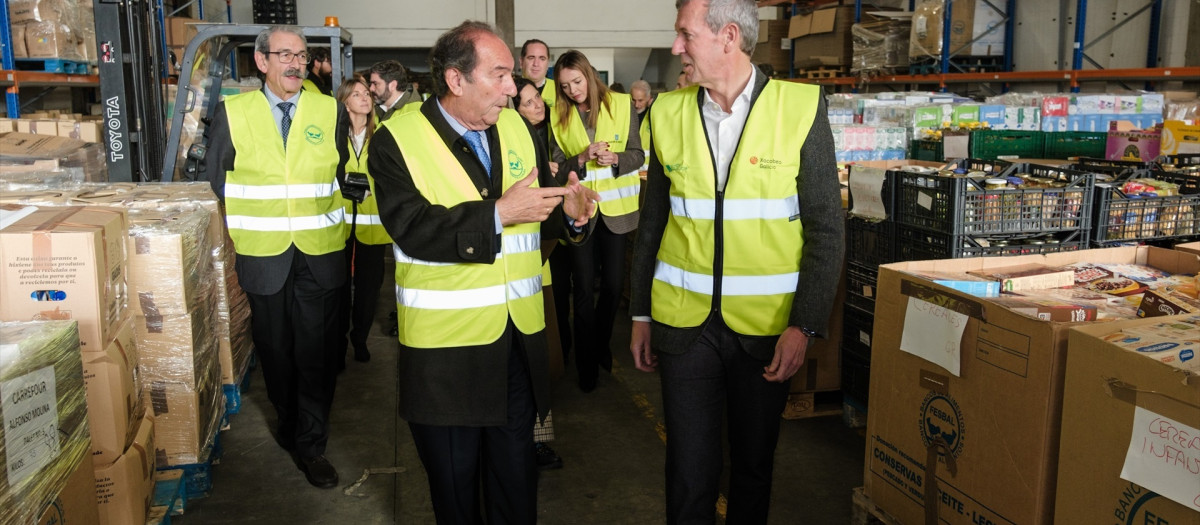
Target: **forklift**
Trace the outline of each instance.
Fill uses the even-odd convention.
[[[231,77],[237,79],[236,49],[248,46],[251,53],[256,37],[271,26],[256,24],[202,24],[197,26],[197,35],[186,45],[179,67],[178,87],[172,104],[168,104],[167,117],[170,124],[163,161],[162,180],[195,181],[207,149],[203,129],[211,122],[223,93],[221,87],[227,71],[232,72]],[[338,26],[301,26],[301,31],[310,47],[329,45],[332,65],[331,90],[336,93],[342,81],[353,76],[353,57],[352,34]]]

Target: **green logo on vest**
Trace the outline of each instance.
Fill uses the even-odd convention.
[[[526,176],[526,172],[523,160],[517,153],[515,150],[510,149],[508,152],[508,167],[510,176],[516,179],[520,179]]]
[[[670,164],[664,165],[664,168],[667,173],[674,173],[678,172],[683,173],[688,170],[688,166],[684,163],[679,163],[677,164]]]
[[[310,144],[317,145],[323,143],[325,137],[324,132],[322,129],[314,125],[310,125],[304,129],[305,138]]]

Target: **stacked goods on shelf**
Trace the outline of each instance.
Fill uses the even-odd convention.
[[[897,263],[881,267],[872,350],[871,409],[868,414],[865,492],[878,507],[905,523],[935,522],[951,524],[1006,523],[1048,524],[1054,521],[1056,493],[1074,498],[1071,509],[1094,506],[1082,514],[1070,513],[1065,522],[1094,523],[1111,514],[1131,485],[1118,479],[1119,456],[1100,462],[1104,491],[1099,502],[1093,486],[1098,447],[1124,454],[1133,407],[1123,405],[1117,412],[1100,409],[1135,398],[1120,385],[1164,396],[1136,396],[1136,404],[1185,421],[1197,421],[1192,410],[1168,399],[1174,396],[1194,405],[1196,386],[1178,368],[1195,368],[1194,351],[1179,346],[1155,345],[1143,365],[1115,361],[1104,352],[1075,348],[1075,333],[1068,352],[1068,333],[1075,327],[1101,337],[1123,331],[1122,342],[1150,335],[1129,329],[1139,323],[1084,324],[1091,320],[1135,319],[1150,296],[1166,297],[1185,310],[1200,311],[1196,285],[1200,257],[1180,251],[1140,246],[997,258],[981,258]],[[978,296],[926,278],[935,274],[941,283],[970,283],[974,279],[1007,277],[1053,284],[1064,268],[1071,271],[1071,286]],[[1191,336],[1168,333],[1158,343],[1196,341],[1194,328]],[[1070,398],[1076,390],[1088,399],[1106,403],[1087,408]],[[1172,318],[1159,317],[1143,323],[1160,324]],[[1075,373],[1087,389],[1072,384]],[[1156,376],[1142,372],[1157,367]],[[1105,376],[1120,380],[1105,384]],[[1065,415],[1090,414],[1085,419]],[[1042,265],[1036,272],[1027,265]]]
[[[1161,124],[1148,129],[1139,129],[1131,123],[1126,121],[1110,121],[1106,138],[1105,157],[1110,160],[1125,160],[1150,162],[1158,157],[1161,146],[1162,129]]]
[[[898,160],[906,158],[908,141],[907,129],[900,127],[879,127],[860,125],[850,126],[832,126],[836,158],[838,162],[891,160]]]
[[[996,3],[972,0],[953,0],[951,11],[949,52],[952,57],[967,56],[975,57],[998,56],[1003,55],[1005,46],[1004,13],[993,8]],[[914,7],[908,51],[911,60],[938,60],[942,56],[944,31],[944,11],[950,2],[946,0],[919,0]]]
[[[1090,415],[1086,418],[1063,417],[1060,443],[1055,511],[1057,522],[1101,523],[1116,517],[1127,523],[1200,524],[1200,489],[1195,482],[1196,458],[1195,442],[1186,441],[1200,435],[1200,368],[1180,369],[1180,361],[1164,362],[1145,352],[1148,347],[1168,347],[1172,350],[1200,351],[1200,316],[1184,315],[1076,327],[1069,335],[1062,413]],[[1138,395],[1153,390],[1155,395]]]
[[[166,43],[168,56],[163,58],[167,63],[170,75],[179,75],[178,68],[184,57],[184,52],[187,45],[197,34],[197,24],[205,23],[203,20],[178,16],[166,17],[164,36]]]
[[[89,143],[97,143],[101,141],[101,132],[102,126],[101,117],[56,111],[37,111],[24,114],[23,118],[13,119],[0,119],[0,133],[15,131],[28,134],[60,136],[80,140]]]
[[[918,260],[1045,253],[1083,249],[1088,246],[1091,221],[1094,175],[1086,172],[1045,166],[965,159],[950,169],[929,173],[899,173],[896,183],[896,214],[899,260]]]
[[[224,407],[221,389],[216,328],[216,291],[213,276],[212,253],[205,241],[209,227],[209,212],[198,206],[176,206],[155,208],[131,207],[128,246],[130,257],[130,292],[143,379],[150,409],[154,415],[158,467],[187,465],[201,462],[214,442]]]
[[[0,341],[4,342],[4,354],[0,361],[0,406],[5,424],[0,429],[0,463],[6,475],[0,477],[0,523],[63,523],[86,525],[99,523],[97,510],[86,399],[77,323],[73,321],[39,321],[35,322],[0,322]]]
[[[1151,169],[1142,163],[1080,159],[1080,169],[1110,172],[1111,176],[1105,182],[1097,183],[1094,196],[1095,206],[1093,241],[1099,245],[1173,240],[1177,242],[1200,236],[1200,165],[1155,164]],[[1180,158],[1185,163],[1195,158]]]
[[[801,69],[826,67],[835,68],[849,67],[852,59],[851,28],[854,22],[855,10],[853,6],[818,6],[815,10],[793,15],[790,20],[787,37],[795,48],[805,50],[795,54],[794,66]]]
[[[896,68],[906,68],[909,64],[908,48],[911,29],[911,19],[890,17],[890,12],[863,13],[862,21],[853,25],[851,29],[853,54],[850,71],[855,74],[874,75],[890,73]]]
[[[89,143],[69,137],[54,136],[52,132],[45,135],[14,132],[0,135],[0,149],[4,154],[0,161],[0,177],[7,178],[16,172],[61,170],[71,174],[71,178],[76,181],[99,181],[107,179],[107,167],[105,151],[101,143]],[[44,126],[57,132],[59,126],[57,121],[50,121]]]
[[[62,59],[82,61],[93,60],[95,51],[94,17],[90,2],[78,2],[74,0],[11,0],[7,3],[14,44],[19,38],[24,46],[14,46],[14,58],[31,58]],[[86,50],[81,49],[89,43],[92,45],[92,58],[88,57]],[[5,65],[12,70],[12,65]]]
[[[760,20],[757,44],[751,58],[753,64],[769,64],[776,74],[786,74],[790,68],[789,62],[791,55],[791,40],[787,40],[788,20],[777,19],[779,20]],[[781,9],[773,7],[770,9]]]

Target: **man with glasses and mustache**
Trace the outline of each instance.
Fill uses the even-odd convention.
[[[337,471],[324,456],[336,375],[334,341],[338,339],[338,293],[347,273],[342,252],[348,233],[339,181],[344,180],[349,122],[345,108],[332,97],[301,89],[310,57],[300,28],[274,25],[260,33],[255,43],[255,63],[264,76],[264,89],[225,98],[206,132],[209,146],[201,178],[209,181],[225,205],[227,226],[237,254],[236,269],[251,308],[252,335],[268,393],[277,415],[276,442],[289,453],[311,484],[324,489],[338,485]]]

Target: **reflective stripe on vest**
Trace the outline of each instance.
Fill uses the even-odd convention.
[[[227,225],[237,253],[250,256],[271,256],[280,254],[293,244],[303,253],[321,255],[343,249],[348,230],[344,220],[343,203],[335,176],[340,157],[336,145],[337,106],[334,98],[302,90],[288,138],[289,147],[285,150],[270,105],[262,90],[226,97],[225,104],[231,141],[236,153],[233,170],[228,172],[224,193]]]
[[[720,275],[720,314],[729,327],[740,334],[759,336],[778,335],[786,328],[799,277],[803,241],[796,182],[802,146],[815,117],[820,93],[816,87],[769,80],[751,109],[730,168],[724,195],[717,195],[712,154],[708,145],[698,101],[698,87],[660,94],[650,115],[653,150],[670,181],[670,213],[658,253],[651,293],[651,315],[657,321],[676,327],[697,327],[712,313],[714,288]],[[715,249],[721,249],[722,268],[714,269]]]
[[[392,240],[384,227],[378,214],[378,204],[376,200],[375,183],[374,178],[367,172],[368,144],[364,141],[361,152],[355,155],[351,146],[350,157],[344,170],[348,173],[362,173],[367,175],[370,191],[362,203],[357,204],[357,220],[354,216],[353,201],[347,201],[345,208],[345,220],[348,225],[355,220],[354,235],[357,241],[366,245],[380,245],[391,244]]]
[[[593,161],[586,163],[587,177],[581,182],[585,186],[598,192],[602,197],[598,207],[601,214],[615,217],[638,211],[638,195],[640,191],[641,181],[635,171],[614,178],[612,166],[602,166]],[[596,123],[595,142],[608,141],[610,151],[617,153],[625,151],[630,125],[631,111],[631,97],[625,94],[608,92],[608,110],[601,109]],[[550,116],[553,138],[568,156],[574,156],[587,149],[590,143],[584,123],[572,105],[565,128],[559,122],[557,109]],[[562,103],[569,104],[565,99]]]
[[[510,317],[518,330],[531,335],[545,328],[541,287],[540,222],[503,227],[500,251],[493,264],[424,261],[406,254],[396,245],[396,292],[400,342],[407,346],[421,348],[476,346],[492,343],[502,335]],[[462,203],[482,200],[478,190],[422,112],[411,112],[388,120],[383,126],[393,135],[418,190],[431,203],[449,208]],[[536,149],[523,120],[515,111],[504,109],[496,125],[500,151],[505,152],[505,171],[493,173],[493,177],[502,177],[505,190],[527,175],[536,162]]]

